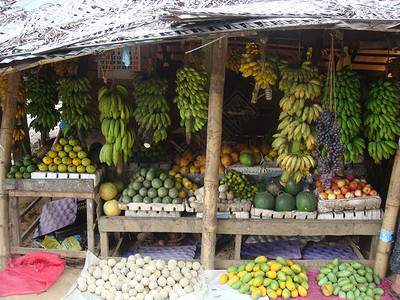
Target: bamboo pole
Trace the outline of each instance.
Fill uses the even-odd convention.
[[[395,232],[400,203],[400,186],[398,179],[400,176],[400,152],[399,148],[396,152],[388,192],[385,208],[385,212],[382,224],[382,226],[375,262],[374,270],[375,274],[382,278],[386,276],[392,247],[392,243]]]
[[[217,221],[216,215],[217,209],[218,190],[219,178],[219,165],[221,144],[222,128],[222,119],[223,99],[225,79],[225,68],[228,39],[226,37],[213,44],[212,61],[212,68],[210,78],[210,85],[208,113],[206,161],[206,168],[204,182],[205,193],[204,202],[202,233],[201,259],[204,269],[209,270],[214,268]]]
[[[4,270],[8,259],[10,255],[9,232],[9,202],[8,195],[3,191],[1,181],[5,178],[11,162],[11,152],[12,136],[15,124],[15,120],[20,79],[20,73],[16,72],[8,75],[5,99],[5,102],[1,124],[0,143],[0,271]]]

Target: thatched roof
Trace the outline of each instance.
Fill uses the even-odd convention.
[[[15,64],[28,59],[39,59],[63,56],[73,56],[128,44],[218,36],[224,34],[231,36],[250,31],[302,28],[339,28],[381,30],[399,30],[400,18],[400,1],[352,0],[284,0],[280,1],[270,0],[259,1],[243,0],[139,0],[135,1],[129,0],[110,1],[102,0],[73,0],[60,4],[44,5],[31,11],[18,8],[18,0],[1,0],[0,20],[2,24],[0,31],[0,67],[11,63]]]

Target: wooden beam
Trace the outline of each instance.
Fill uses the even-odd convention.
[[[20,81],[21,77],[19,72],[8,74],[3,116],[1,122],[0,145],[0,181],[7,177],[6,176],[10,166],[11,158],[11,152],[12,136],[15,125],[18,94]],[[8,259],[10,255],[9,232],[9,202],[8,195],[0,185],[0,271],[4,270]]]
[[[218,189],[219,183],[219,164],[221,144],[222,128],[222,119],[223,101],[225,78],[225,69],[227,50],[228,38],[225,37],[213,43],[212,60],[212,68],[210,78],[209,103],[208,110],[207,138],[206,155],[206,168],[204,182],[205,195],[204,198],[204,205],[202,231],[201,260],[205,270],[214,269],[217,222],[216,214],[217,210]]]
[[[393,167],[388,191],[387,200],[385,206],[385,212],[377,251],[374,270],[375,274],[382,278],[386,276],[390,256],[391,252],[393,239],[396,232],[395,230],[399,211],[400,201],[400,186],[398,182],[398,179],[400,175],[400,150],[397,150],[396,153]]]
[[[47,252],[61,255],[61,257],[72,258],[80,258],[85,259],[86,257],[86,251],[70,250],[63,250],[49,249],[37,248],[17,247],[11,247],[11,252],[14,256],[14,254],[24,255],[29,253],[35,251]]]

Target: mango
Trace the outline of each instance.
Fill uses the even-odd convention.
[[[270,270],[270,266],[266,263],[261,263],[261,270],[264,272],[268,272]]]
[[[303,281],[301,284],[301,286],[303,286],[307,291],[309,289],[309,285],[307,281]]]
[[[277,272],[278,271],[282,268],[282,265],[279,263],[275,263],[270,266],[270,270]]]
[[[252,279],[252,277],[251,273],[246,273],[242,278],[242,282],[247,283]]]
[[[253,270],[253,266],[254,268],[255,264],[254,262],[250,262],[245,266],[245,270],[248,272],[254,271]]]
[[[296,290],[295,284],[293,282],[289,281],[286,282],[286,287],[289,291],[293,291]]]
[[[262,284],[259,288],[261,292],[261,297],[265,297],[267,294],[267,290]]]
[[[237,276],[234,276],[230,278],[228,282],[228,285],[231,286],[232,286],[233,283],[240,280],[241,279]]]
[[[331,262],[334,266],[338,266],[339,264],[339,260],[340,259],[336,258],[331,261]]]
[[[265,273],[263,271],[259,270],[260,271],[256,271],[253,276],[253,277],[257,277],[260,276],[264,277]]]
[[[278,297],[277,293],[275,293],[277,292],[271,289],[267,289],[267,294],[270,299],[277,299]]]
[[[287,266],[289,266],[289,267],[293,265],[294,264],[292,260],[285,258]]]
[[[277,263],[279,263],[283,266],[287,265],[287,261],[282,257],[281,256],[277,256],[276,259]]]
[[[298,293],[297,289],[293,291],[291,291],[291,297],[294,298],[298,297],[299,293]]]
[[[298,274],[302,271],[301,267],[297,264],[294,264],[290,266],[290,267],[294,273]]]
[[[334,290],[332,294],[335,296],[337,296],[339,293],[341,289],[341,287],[337,286],[333,288],[335,289]]]
[[[237,268],[238,273],[239,272],[241,272],[245,270],[245,268],[246,264],[243,264],[241,265]]]
[[[280,271],[277,272],[277,276],[279,280],[284,281],[286,281],[286,273],[280,270]]]
[[[229,279],[237,275],[237,271],[231,271],[233,272],[229,272],[228,277]]]
[[[358,269],[357,272],[357,274],[361,276],[365,276],[367,272],[366,271],[365,269]]]
[[[323,287],[327,282],[328,284],[328,278],[326,277],[324,277],[318,281],[318,286]]]
[[[343,292],[347,292],[353,289],[354,287],[354,285],[350,283],[346,284],[341,287],[341,289]]]
[[[228,275],[226,274],[222,274],[220,277],[220,284],[225,284],[228,280]]]
[[[286,281],[284,281],[278,280],[280,290],[281,289],[287,288],[286,287]]]
[[[373,290],[374,294],[381,295],[385,294],[384,293],[384,290],[380,288],[373,288]]]
[[[297,275],[296,274],[293,278],[293,281],[296,283],[300,283],[304,280],[303,279],[301,276]]]
[[[267,262],[267,258],[264,256],[260,256],[256,258],[255,257],[254,261],[257,265],[258,263],[262,264],[260,263],[265,263]]]
[[[242,271],[238,273],[237,276],[241,279],[242,279],[244,275],[248,273],[247,271]]]
[[[249,291],[250,287],[247,283],[243,283],[239,289],[238,291],[243,294],[248,291]]]
[[[236,290],[239,290],[243,283],[239,280],[236,281],[232,283],[233,284],[229,286],[232,286],[230,287]]]
[[[252,292],[251,295],[252,299],[255,300],[259,299],[261,296],[261,290],[259,288],[255,288]]]
[[[269,288],[275,291],[280,287],[279,284],[277,280],[272,280],[269,286],[271,287]]]
[[[293,274],[293,271],[289,268],[291,267],[285,266],[281,268],[281,272],[282,270],[285,274],[289,275]]]
[[[263,278],[260,276],[261,277],[256,277],[253,281],[252,285],[256,287],[257,287],[261,286],[263,282]]]
[[[306,294],[308,294],[306,289],[302,286],[300,285],[297,289],[298,292],[301,297],[304,297],[308,295]]]
[[[280,288],[279,287],[276,291],[276,292],[279,298],[282,294],[282,291],[284,291]]]
[[[273,279],[266,277],[268,278],[264,278],[263,283],[262,285],[266,287],[269,286]]]
[[[329,281],[333,283],[337,282],[337,278],[335,274],[332,272],[331,272],[327,274],[327,277]]]
[[[334,290],[334,288],[332,284],[333,283],[327,282],[329,283],[324,284],[322,288],[322,293],[323,291],[324,296],[328,297],[332,295]]]
[[[320,273],[324,274],[325,275],[326,275],[332,271],[330,268],[321,268],[320,271]]]
[[[271,270],[267,272],[266,275],[268,278],[275,279],[277,277],[277,273],[274,271]]]
[[[369,283],[373,282],[373,275],[371,273],[367,273],[365,276],[366,281],[370,282]]]
[[[291,293],[286,287],[284,290],[283,288],[282,294],[283,295],[281,295],[283,299],[290,299],[291,297]]]
[[[355,296],[353,291],[348,291],[346,295],[346,298],[350,300],[355,300]]]
[[[228,268],[227,271],[229,273],[236,271],[237,271],[237,267],[232,266]]]
[[[261,264],[260,263],[256,263],[254,267],[253,266],[253,271],[256,272],[262,269],[260,268],[261,266]]]

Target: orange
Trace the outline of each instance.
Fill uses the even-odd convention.
[[[67,152],[67,153],[72,151],[73,147],[70,145],[65,145],[64,147],[64,151]]]
[[[72,164],[76,166],[78,166],[82,164],[82,160],[79,158],[75,158],[72,160]]]
[[[62,163],[66,165],[70,165],[72,163],[72,159],[68,157],[64,157],[63,159],[62,157]]]
[[[83,159],[87,157],[87,153],[84,151],[79,151],[78,153],[78,157],[81,159]]]
[[[68,154],[68,156],[72,159],[76,158],[77,157],[77,153],[73,151],[70,151]]]
[[[53,159],[51,157],[47,156],[46,156],[41,160],[47,165],[48,165],[52,163],[53,161]]]
[[[63,158],[67,156],[68,155],[67,152],[66,152],[63,150],[62,150],[58,152],[58,157]]]
[[[48,156],[51,158],[55,158],[57,156],[57,152],[53,150],[50,150],[47,155]]]
[[[77,170],[76,168],[77,172],[81,173],[86,171],[86,170],[85,166],[81,165],[79,165],[78,167],[77,165]]]
[[[58,157],[56,157],[54,158],[54,162],[56,165],[60,165],[62,162],[62,158]]]
[[[76,145],[73,147],[73,151],[78,152],[82,151],[83,149],[84,148],[80,145]]]
[[[88,158],[83,158],[82,161],[82,165],[86,167],[87,166],[90,164],[91,164],[91,160]]]
[[[57,143],[53,145],[51,149],[51,150],[56,151],[57,151],[57,152],[62,150],[64,148],[58,143]]]

